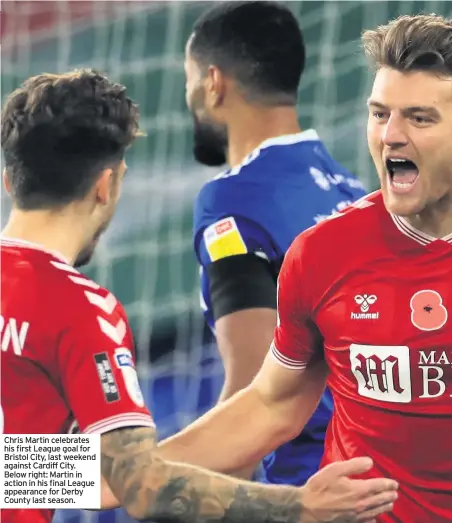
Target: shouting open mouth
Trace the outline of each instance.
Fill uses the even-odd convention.
[[[386,159],[386,166],[389,177],[391,187],[393,191],[399,194],[406,194],[412,189],[419,177],[419,171],[415,163],[407,158],[393,156]]]

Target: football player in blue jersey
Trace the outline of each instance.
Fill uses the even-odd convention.
[[[187,104],[194,120],[194,156],[200,163],[211,166],[228,164],[229,168],[206,184],[197,198],[194,211],[194,246],[201,268],[201,290],[205,317],[215,334],[225,369],[225,380],[220,402],[249,385],[261,366],[272,341],[276,322],[276,291],[278,272],[287,249],[299,233],[363,196],[365,192],[361,182],[331,157],[314,129],[301,131],[296,108],[298,87],[305,64],[305,49],[302,34],[295,17],[283,3],[265,1],[220,2],[203,15],[197,22],[187,44],[185,65]],[[303,485],[318,469],[323,452],[325,434],[333,408],[332,398],[327,390],[308,424],[298,437],[266,457],[257,478],[264,482]],[[164,456],[212,468],[216,468],[206,449],[178,446],[176,436],[161,444]],[[235,471],[238,476],[251,477],[253,470]]]

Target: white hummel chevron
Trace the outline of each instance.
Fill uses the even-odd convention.
[[[51,261],[49,262],[55,267],[60,270],[77,274],[80,274],[78,270],[71,266],[61,262]]]
[[[105,298],[97,294],[90,291],[84,291],[85,295],[92,304],[98,307],[106,313],[111,314],[117,305],[117,301],[113,294],[109,293]]]
[[[109,338],[119,345],[121,345],[124,338],[126,334],[126,325],[123,319],[120,319],[116,325],[113,325],[102,317],[98,316],[97,318],[101,329]]]
[[[374,205],[373,201],[369,201],[369,198],[377,193],[379,191],[374,191],[370,193],[369,193],[355,201],[350,206],[354,208],[363,209]]]
[[[363,209],[374,205],[374,203],[369,201],[366,199],[361,199],[351,204],[352,207],[360,209]]]
[[[85,278],[80,276],[69,276],[70,280],[77,284],[95,289],[99,289],[101,287],[100,286],[91,280]]]

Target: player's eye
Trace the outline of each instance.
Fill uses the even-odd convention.
[[[431,123],[432,120],[430,118],[423,116],[414,115],[413,117],[412,115],[412,120],[417,124],[426,124]]]
[[[380,111],[373,111],[372,114],[375,119],[380,120],[384,119],[386,115],[385,114],[384,112]]]

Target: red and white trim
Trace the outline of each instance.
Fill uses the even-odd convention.
[[[418,230],[410,224],[402,217],[391,214],[391,218],[398,229],[401,233],[409,237],[415,241],[423,245],[427,245],[433,242],[438,240],[438,239],[423,232]],[[452,244],[452,234],[451,234],[439,239],[441,240]]]
[[[115,429],[127,427],[148,427],[155,428],[155,423],[149,415],[141,413],[135,413],[126,413],[109,417],[92,424],[85,428],[84,433],[91,434],[101,434]]]
[[[0,236],[0,245],[8,247],[18,247],[27,249],[36,250],[47,253],[65,264],[70,265],[69,261],[63,257],[60,253],[53,251],[49,250],[38,244],[22,240]]]
[[[273,341],[270,347],[270,353],[274,360],[282,366],[291,369],[302,370],[306,368],[307,364],[306,362],[299,361],[289,358],[281,353],[277,348]]]

